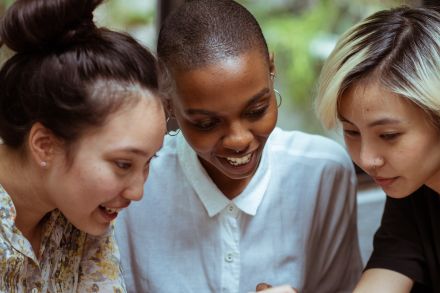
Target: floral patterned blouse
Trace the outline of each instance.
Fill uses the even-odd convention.
[[[15,224],[16,211],[11,199],[0,184],[0,293],[44,293],[103,292],[107,293],[126,292],[119,264],[119,252],[114,240],[112,227],[106,235],[95,237],[80,231],[70,224],[62,214],[57,210],[50,213],[47,218],[43,233],[39,257],[36,256],[30,243],[17,228]]]

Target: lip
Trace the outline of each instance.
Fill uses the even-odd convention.
[[[122,206],[116,207],[105,206],[106,208],[113,209],[118,209],[119,211],[111,214],[107,213],[102,207],[104,206],[102,205],[101,204],[98,208],[99,212],[106,222],[110,222],[112,221],[118,216],[119,212],[128,207],[129,205],[130,204],[126,204]]]
[[[391,177],[387,178],[383,177],[373,177],[373,178],[376,183],[377,184],[383,188],[387,187],[394,183],[398,178],[399,177]]]
[[[218,157],[219,160],[224,167],[231,173],[237,175],[242,175],[246,174],[253,173],[255,169],[257,164],[257,160],[258,150],[244,154],[240,154],[238,157],[235,153],[234,156],[227,156],[227,157],[232,158],[241,158],[250,154],[251,154],[251,157],[248,163],[242,165],[234,166],[230,164],[226,158],[226,157]]]
[[[129,205],[129,203],[121,206],[104,206],[110,209],[119,209],[121,210],[127,208]]]
[[[105,222],[107,222],[109,223],[115,219],[118,215],[118,213],[114,213],[110,214],[108,213],[100,207],[98,207],[98,210],[102,218],[104,218]]]

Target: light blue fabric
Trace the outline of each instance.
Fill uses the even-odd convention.
[[[360,275],[362,268],[357,237],[356,218],[356,178],[351,161],[342,147],[329,139],[299,132],[286,132],[277,128],[271,135],[265,148],[262,161],[256,174],[242,194],[232,202],[224,196],[218,197],[219,192],[198,162],[195,154],[186,144],[182,136],[167,137],[164,146],[152,164],[143,199],[133,204],[117,218],[116,233],[121,252],[124,275],[129,292],[175,293],[180,292],[235,292],[240,293],[254,291],[258,282],[265,282],[275,285],[290,284],[304,292],[320,293],[351,292]],[[239,249],[230,255],[230,250],[235,246]]]

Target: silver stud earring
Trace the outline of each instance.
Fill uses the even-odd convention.
[[[40,166],[44,168],[47,167],[47,162],[45,161],[41,161],[40,164]]]

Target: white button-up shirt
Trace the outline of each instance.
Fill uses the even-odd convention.
[[[124,274],[128,292],[204,292],[239,293],[253,291],[258,283],[265,282],[273,285],[290,284],[304,292],[323,293],[350,292],[360,275],[361,265],[357,236],[356,221],[355,177],[351,161],[344,150],[332,140],[299,132],[286,132],[277,128],[271,135],[265,147],[259,167],[248,185],[240,195],[230,200],[217,188],[200,163],[195,153],[181,136],[167,138],[158,158],[153,160],[150,175],[145,187],[145,198],[122,213],[117,222],[116,233],[122,256]]]

